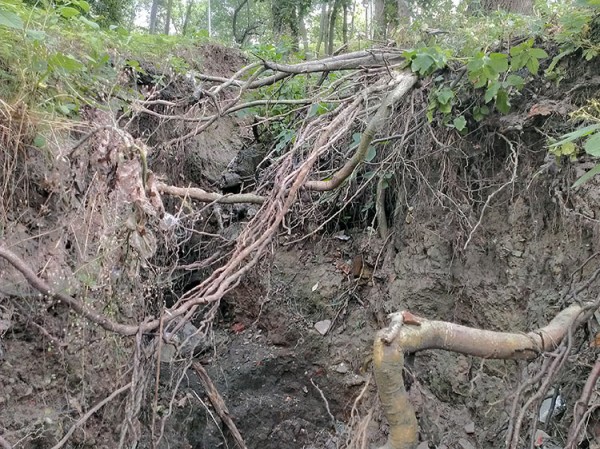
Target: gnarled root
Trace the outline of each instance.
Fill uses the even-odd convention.
[[[412,353],[426,349],[441,349],[491,359],[533,359],[543,352],[554,350],[559,344],[571,327],[575,327],[583,321],[584,305],[574,304],[557,314],[553,320],[543,328],[524,334],[497,332],[477,329],[446,322],[429,320],[415,316],[406,311],[392,314],[392,321],[389,327],[378,332],[374,344],[373,361],[375,377],[383,410],[390,427],[390,431],[387,443],[379,449],[414,449],[418,441],[418,425],[414,409],[410,403],[403,382],[404,352]]]
[[[404,385],[403,376],[404,354],[397,347],[385,344],[382,338],[385,331],[380,331],[375,341],[373,356],[374,373],[383,410],[390,427],[390,431],[386,445],[378,449],[412,449],[417,445],[418,425],[414,409],[408,398]]]

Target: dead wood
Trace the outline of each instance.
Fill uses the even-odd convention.
[[[341,70],[350,70],[371,67],[376,67],[398,63],[404,60],[401,51],[392,52],[388,51],[365,51],[336,56],[329,58],[292,65],[279,64],[265,61],[264,65],[269,69],[279,72],[293,74],[303,74],[317,72],[325,72]]]

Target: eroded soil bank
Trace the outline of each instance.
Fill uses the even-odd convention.
[[[567,61],[567,76],[557,88],[540,78],[514,103],[515,111],[506,116],[492,115],[465,138],[451,130],[420,122],[400,153],[385,201],[392,233],[383,240],[374,229],[373,207],[366,209],[371,191],[349,203],[346,214],[318,232],[307,235],[342,206],[334,201],[293,232],[282,231],[271,251],[221,303],[211,336],[195,357],[206,366],[249,448],[359,448],[357,436],[364,432],[369,445],[383,444],[387,431],[371,374],[370,355],[375,332],[387,324],[387,314],[404,309],[423,316],[494,330],[525,332],[543,325],[567,304],[565,297],[573,285],[586,281],[598,267],[600,198],[597,178],[575,191],[569,186],[591,163],[583,158],[574,163],[547,155],[547,136],[563,134],[568,114],[597,93],[593,66],[578,70]],[[0,309],[2,361],[0,365],[0,422],[6,431],[26,431],[24,447],[51,447],[78,416],[113,389],[107,379],[128,375],[130,367],[120,351],[133,345],[132,340],[105,337],[52,302],[32,307],[25,283],[7,269],[0,285],[0,296],[12,300]],[[437,351],[418,353],[405,375],[418,415],[424,446],[443,448],[502,448],[514,392],[540,363],[486,361]],[[101,305],[112,313],[135,318],[137,308],[172,302],[207,276],[204,267],[177,276],[127,267],[117,272],[105,259],[83,270],[77,267],[78,256],[85,260],[80,241],[51,238],[59,220],[74,223],[80,236],[107,231],[106,208],[81,220],[64,198],[74,198],[68,188],[57,198],[55,180],[47,176],[24,212],[26,218],[6,229],[10,238],[25,242],[22,256],[57,279],[74,278],[77,283],[63,288],[87,292],[91,302],[99,288],[93,273],[124,278],[119,291],[102,292],[113,301]],[[170,357],[165,347],[156,396],[141,406],[142,447],[151,447],[148,427],[154,407],[164,426],[160,447],[211,449],[235,444],[215,413],[197,376],[190,370],[182,374],[187,360]],[[218,189],[234,158],[242,152],[264,154],[252,140],[251,123],[228,118],[179,152],[164,149],[150,157],[151,169],[171,182]],[[190,221],[195,236],[174,233],[164,240],[169,244],[185,239],[185,244],[158,255],[166,260],[175,254],[188,263],[209,258],[217,247],[206,244],[200,232],[217,233],[230,244],[255,213],[254,207],[218,206]],[[120,426],[111,419],[131,404],[113,402],[75,433],[69,447],[116,448]],[[554,386],[570,408],[575,403],[595,354],[582,332],[576,335],[579,349]],[[93,177],[88,160],[81,156],[75,171],[82,190],[75,196],[82,204],[91,199],[82,197]],[[157,126],[149,117],[135,123],[140,136],[150,128],[161,141],[186,131]],[[147,293],[158,303],[136,304],[134,292],[144,288],[152,276],[165,277],[162,290]],[[559,439],[569,422],[569,413],[556,416],[546,431]],[[390,136],[401,130],[407,115],[403,105],[385,131]],[[176,216],[185,206],[174,200],[165,200],[166,210]],[[37,159],[28,165],[43,180],[46,163]],[[578,299],[593,299],[599,287],[594,282]],[[43,205],[66,213],[59,218],[40,213]],[[426,90],[415,92],[411,100],[425,105]],[[71,168],[58,161],[52,167],[56,176]],[[126,217],[125,211],[111,211],[111,216]],[[35,230],[36,240],[27,240]],[[536,411],[527,416],[535,421]]]

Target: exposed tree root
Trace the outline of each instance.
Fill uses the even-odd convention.
[[[175,196],[188,197],[203,202],[212,202],[226,204],[244,203],[263,204],[265,200],[265,197],[253,194],[238,194],[224,195],[213,192],[207,192],[203,189],[190,187],[186,188],[172,186],[161,183],[158,183],[157,188],[161,193]]]
[[[223,399],[202,365],[198,362],[194,362],[192,365],[193,370],[198,374],[204,386],[208,396],[215,410],[225,425],[226,425],[234,439],[239,449],[246,449],[247,447],[239,431],[231,418],[227,407]]]
[[[63,447],[68,441],[71,436],[75,430],[85,423],[91,416],[99,410],[105,405],[119,395],[125,392],[130,389],[132,384],[129,383],[116,390],[89,410],[76,422],[75,422],[58,443],[51,448],[54,449],[59,449]]]
[[[595,389],[597,381],[600,376],[600,358],[597,359],[587,379],[579,400],[575,403],[573,418],[569,431],[567,443],[565,447],[567,449],[574,449],[578,447],[579,443],[579,436],[586,423],[589,419],[590,414],[599,406],[597,405],[593,409],[589,409],[590,400]]]
[[[381,449],[413,449],[417,443],[417,422],[414,409],[410,403],[403,383],[404,352],[412,353],[427,349],[441,349],[489,359],[532,359],[544,352],[554,350],[571,329],[575,328],[588,318],[583,313],[588,305],[573,304],[557,314],[549,324],[535,331],[524,334],[497,332],[478,329],[441,321],[435,321],[415,316],[407,311],[392,314],[392,321],[389,327],[378,332],[374,345],[373,359],[375,376],[383,409],[390,426],[390,431],[387,443]]]
[[[386,121],[390,116],[397,101],[405,96],[408,91],[417,83],[417,77],[411,74],[402,73],[397,75],[394,80],[395,86],[393,90],[384,100],[362,134],[360,142],[354,155],[334,174],[327,181],[310,181],[306,183],[306,188],[311,190],[322,191],[332,190],[340,186],[344,180],[348,178],[359,164],[363,161],[367,153],[368,148],[376,133],[380,131]]]

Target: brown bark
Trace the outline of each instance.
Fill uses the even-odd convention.
[[[585,414],[588,409],[590,400],[594,392],[597,381],[600,376],[600,358],[597,358],[596,362],[589,375],[581,394],[580,398],[574,406],[573,419],[569,431],[566,449],[576,449],[580,442],[579,434],[587,421],[585,418]]]
[[[304,53],[306,59],[309,59],[308,56],[310,52],[308,36],[305,22],[304,21],[304,17],[299,18],[299,26],[300,36],[302,41]]]

